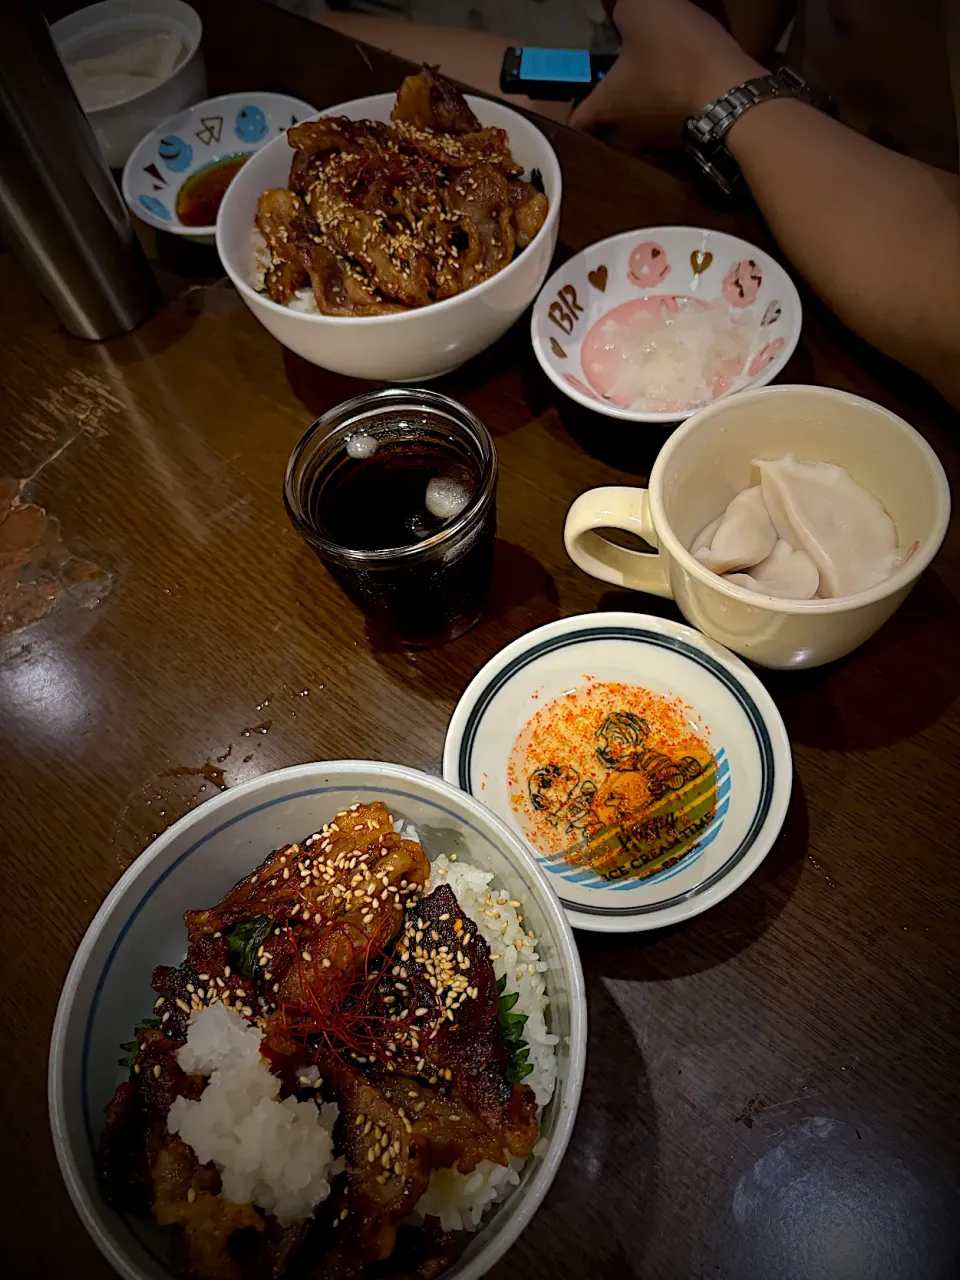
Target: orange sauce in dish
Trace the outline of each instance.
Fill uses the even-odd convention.
[[[221,158],[190,175],[180,188],[176,200],[176,212],[181,224],[190,227],[214,226],[219,207],[230,183],[251,153],[238,153]]]

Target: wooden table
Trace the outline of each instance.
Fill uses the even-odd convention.
[[[497,582],[487,617],[463,640],[428,653],[371,652],[360,615],[347,605],[288,523],[279,494],[290,447],[313,417],[361,387],[292,358],[255,321],[208,257],[163,264],[170,305],[133,335],[98,345],[67,338],[9,254],[2,255],[3,416],[0,473],[23,480],[48,519],[49,570],[65,584],[46,616],[0,637],[0,814],[6,887],[3,1089],[10,1184],[5,1193],[10,1276],[109,1276],[70,1208],[54,1162],[46,1121],[45,1060],[54,1007],[70,958],[102,897],[155,833],[210,795],[221,768],[226,786],[293,762],[350,756],[389,758],[439,773],[445,725],[460,691],[479,666],[515,636],[557,617],[600,607],[673,613],[654,599],[606,591],[566,560],[560,534],[566,505],[585,487],[643,478],[664,436],[571,411],[537,370],[523,322],[495,349],[439,384],[479,413],[495,435],[502,466]],[[943,551],[900,613],[856,655],[824,670],[764,677],[784,716],[795,748],[796,780],[788,822],[769,858],[739,893],[681,928],[625,938],[578,935],[590,1000],[588,1071],[574,1140],[547,1202],[495,1276],[782,1280],[937,1279],[958,1274],[957,1160],[960,1132],[956,987],[960,976],[958,832],[960,537],[955,523]],[[192,0],[204,18],[211,91],[278,86],[322,105],[396,86],[401,65],[253,0]],[[547,124],[565,171],[562,251],[643,223],[701,222],[770,243],[753,216],[719,216],[674,177]],[[859,343],[808,298],[803,339],[784,377],[852,389],[899,411],[928,437],[956,481],[960,450],[943,403]],[[43,585],[18,604],[37,614],[46,606]]]

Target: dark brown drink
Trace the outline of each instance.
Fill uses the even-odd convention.
[[[292,520],[349,596],[364,610],[379,633],[409,645],[433,645],[457,637],[477,621],[490,584],[496,527],[496,455],[489,434],[478,420],[458,403],[432,392],[390,390],[356,398],[325,415],[301,439],[288,465],[284,496]]]

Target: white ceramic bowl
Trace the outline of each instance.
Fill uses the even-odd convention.
[[[299,120],[315,115],[316,108],[300,99],[277,93],[250,91],[206,99],[165,120],[143,137],[130,156],[123,170],[122,187],[125,202],[135,215],[152,227],[204,244],[215,244],[215,225],[193,226],[183,225],[176,211],[179,190],[192,176],[226,158],[242,153],[253,155]]]
[[[99,57],[111,54],[123,43],[159,32],[172,32],[180,35],[186,51],[167,79],[142,93],[114,104],[89,110],[86,114],[105,159],[112,168],[121,168],[142,136],[161,120],[204,97],[207,88],[206,71],[200,47],[202,28],[201,19],[189,5],[179,0],[106,0],[66,16],[51,26],[51,34],[65,64],[87,57]]]
[[[460,295],[407,313],[372,317],[333,317],[297,312],[273,302],[255,289],[252,238],[258,198],[265,189],[287,185],[293,153],[284,139],[277,139],[243,167],[221,204],[217,225],[217,247],[224,267],[248,307],[269,332],[286,347],[312,363],[349,376],[390,381],[424,381],[454,369],[495,342],[532,302],[547,275],[557,239],[562,190],[559,162],[547,139],[529,120],[500,103],[470,96],[466,99],[483,126],[499,126],[508,132],[512,154],[528,175],[533,168],[539,169],[550,204],[549,217],[531,244],[501,272]],[[396,94],[390,93],[359,99],[330,109],[322,114],[389,121]]]
[[[796,347],[802,324],[801,301],[792,280],[772,257],[742,239],[716,231],[689,227],[651,227],[625,233],[593,244],[559,267],[540,293],[531,316],[531,335],[537,358],[549,378],[565,395],[592,410],[627,421],[668,423],[682,420],[710,401],[680,405],[661,411],[630,409],[625,399],[610,398],[611,368],[604,363],[604,335],[598,326],[616,310],[618,320],[648,309],[647,299],[693,298],[723,309],[748,325],[750,342],[744,359],[726,375],[713,380],[712,399],[770,382],[786,364]]]
[[[103,1254],[125,1280],[162,1280],[175,1275],[166,1258],[167,1233],[159,1227],[114,1213],[100,1199],[96,1170],[96,1149],[105,1105],[121,1078],[117,1049],[153,1002],[149,979],[156,964],[179,964],[187,947],[182,915],[186,909],[211,904],[274,848],[302,838],[349,804],[385,798],[395,815],[414,822],[430,852],[458,853],[487,869],[520,901],[546,962],[550,1028],[558,1037],[558,1087],[542,1118],[542,1132],[549,1142],[545,1156],[528,1161],[518,1186],[446,1274],[452,1280],[478,1280],[510,1246],[533,1216],[554,1178],[572,1132],[583,1078],[586,1032],[586,1007],[582,973],[571,931],[544,876],[515,834],[479,802],[435,777],[400,766],[376,762],[337,761],[302,765],[270,773],[219,795],[183,818],[155,841],[118,881],[86,932],[64,984],[52,1036],[48,1081],[51,1128],[59,1166],[78,1214]]]

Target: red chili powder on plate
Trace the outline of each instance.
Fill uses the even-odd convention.
[[[565,692],[535,712],[516,739],[508,762],[507,779],[510,803],[528,840],[545,856],[592,868],[602,879],[644,878],[677,862],[695,847],[700,835],[712,820],[716,809],[716,763],[702,718],[678,697],[668,697],[637,685],[593,681]]]

